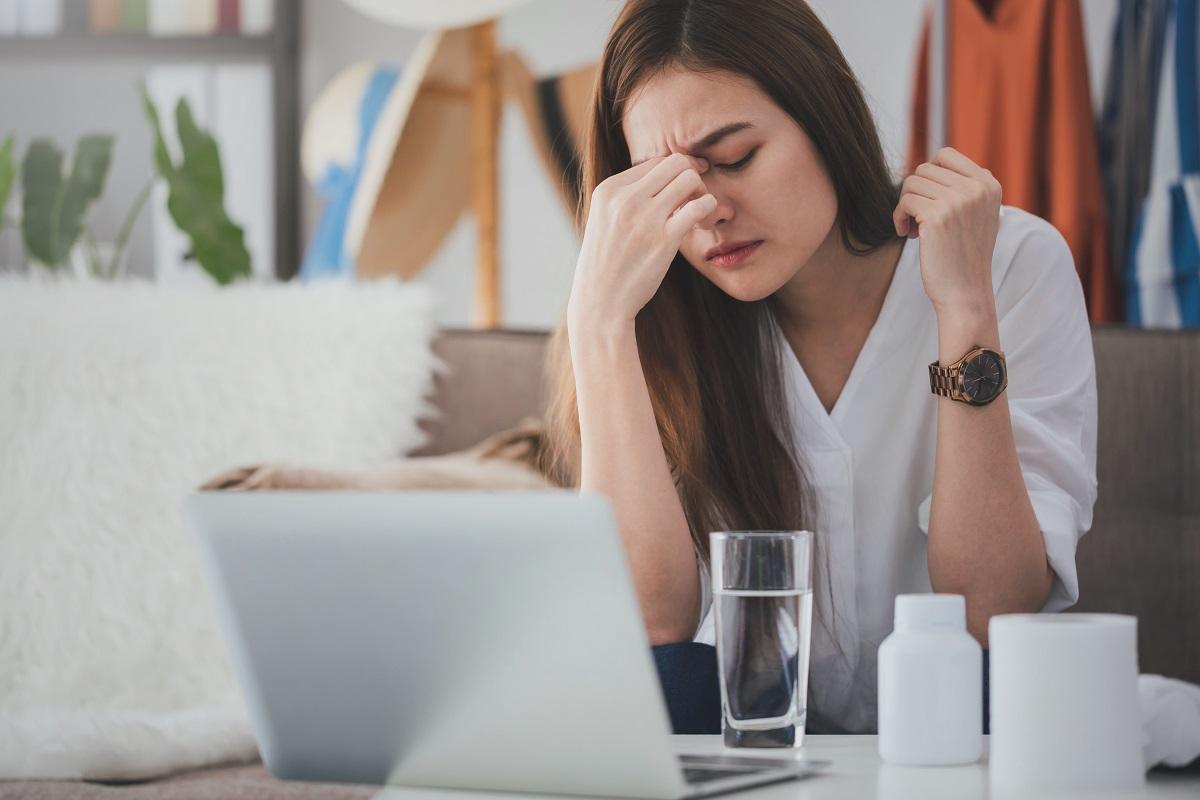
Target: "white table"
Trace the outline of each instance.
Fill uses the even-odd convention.
[[[960,767],[915,768],[885,765],[878,756],[876,736],[832,736],[810,735],[796,756],[830,761],[831,765],[812,777],[759,787],[720,797],[744,797],[754,800],[853,800],[860,798],[887,800],[970,800],[989,797],[986,757],[976,764]],[[1151,772],[1144,791],[1133,794],[1107,795],[1103,798],[1200,798],[1200,773],[1174,774]],[[549,795],[525,795],[391,787],[378,794],[375,800],[413,800],[420,797],[441,800],[481,800],[489,798],[545,800]],[[754,751],[743,749],[725,751],[720,735],[680,735],[671,737],[679,753],[714,753],[729,752],[748,756],[756,752],[776,758],[782,754],[779,750]]]
[[[900,767],[884,763],[878,756],[877,736],[835,736],[809,735],[797,756],[831,761],[830,765],[813,777],[752,789],[741,793],[759,800],[823,800],[827,798],[878,798],[882,800],[969,800],[989,797],[986,746],[989,737],[985,737],[985,756],[979,763],[958,767]],[[1151,772],[1143,792],[1119,795],[1123,798],[1185,798],[1200,800],[1200,774],[1175,774]],[[678,752],[723,753],[721,736],[673,736]],[[740,755],[748,751],[740,749],[735,751]],[[1112,799],[1118,795],[1104,795]]]

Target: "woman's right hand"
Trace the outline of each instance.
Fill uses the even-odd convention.
[[[700,174],[708,169],[706,160],[678,153],[667,156],[657,156],[604,180],[594,189],[567,310],[568,327],[585,329],[600,325],[632,325],[637,313],[649,302],[658,289],[685,235],[717,206],[716,198],[709,193]]]

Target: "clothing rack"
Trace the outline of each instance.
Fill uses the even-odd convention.
[[[946,94],[948,51],[948,24],[949,0],[933,0],[930,58],[928,75],[930,104],[929,105],[930,123],[928,127],[927,152],[930,156],[947,142],[946,118]]]

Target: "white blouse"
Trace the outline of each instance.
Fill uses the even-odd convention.
[[[815,592],[810,667],[810,705],[848,733],[873,733],[876,729],[876,661],[878,645],[892,631],[894,598],[899,593],[932,592],[927,563],[926,539],[933,483],[938,398],[930,392],[927,365],[938,357],[937,323],[920,277],[919,239],[906,240],[884,303],[831,413],[826,412],[790,346],[777,328],[798,451],[816,496],[816,535],[828,547],[829,592]],[[1049,222],[1015,207],[1003,206],[992,264],[1001,345],[1010,375],[1007,391],[1016,448],[1025,483],[1043,533],[1048,560],[1057,577],[1043,611],[1060,611],[1079,599],[1075,557],[1077,541],[1090,527],[1097,493],[1096,466],[1097,401],[1091,331],[1072,255],[1062,235]],[[693,641],[715,644],[710,577],[701,566],[702,616]],[[831,592],[835,617],[831,634],[819,624]]]

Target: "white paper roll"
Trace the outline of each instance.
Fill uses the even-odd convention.
[[[1131,790],[1143,785],[1142,729],[1137,688],[1137,617],[1109,614],[1015,614],[992,617],[989,626],[990,664],[990,781],[994,796],[1016,796],[1046,790]]]

